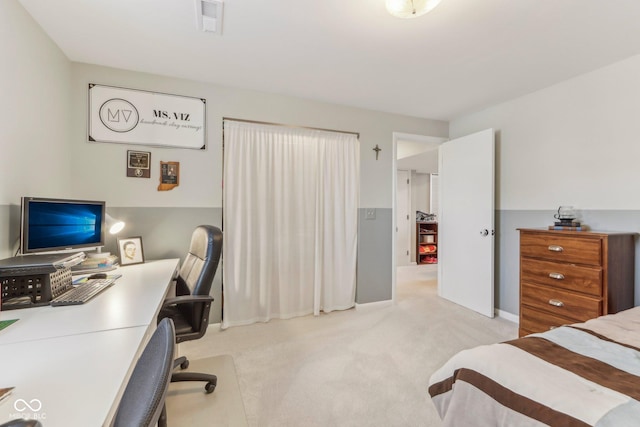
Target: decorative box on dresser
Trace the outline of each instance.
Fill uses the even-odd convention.
[[[636,233],[627,232],[567,231],[536,229],[520,229],[520,316],[519,333],[521,337],[531,333],[542,332],[564,324],[582,322],[602,315],[614,313],[634,306],[634,279],[635,241]]]

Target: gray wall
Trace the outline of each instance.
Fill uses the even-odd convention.
[[[553,223],[553,214],[557,212],[553,210],[526,211],[496,211],[496,275],[497,281],[496,306],[509,313],[519,314],[519,233],[516,229],[523,228],[545,228]],[[584,224],[588,224],[590,229],[602,231],[629,231],[637,233],[640,228],[640,211],[624,211],[582,210],[580,218]],[[635,282],[635,305],[640,305],[640,239],[636,239],[635,257],[636,261]]]
[[[391,299],[393,260],[391,256],[392,238],[391,205],[393,132],[400,130],[404,132],[442,135],[448,125],[443,122],[406,117],[268,94],[85,64],[73,63],[72,68],[71,120],[75,124],[71,130],[73,165],[73,193],[76,197],[106,200],[109,210],[151,208],[155,210],[154,215],[147,218],[133,217],[126,234],[143,236],[145,248],[151,246],[147,233],[177,235],[170,229],[176,221],[165,219],[166,212],[176,213],[169,208],[180,207],[184,213],[198,208],[222,210],[222,123],[224,117],[360,132],[361,149],[360,164],[360,208],[372,207],[381,210],[381,215],[366,224],[359,234],[358,272],[356,288],[356,302],[361,303]],[[86,142],[87,88],[89,83],[95,83],[207,98],[207,150],[184,150]],[[150,179],[130,178],[125,177],[125,161],[127,149],[150,151],[152,168]],[[180,186],[168,192],[157,192],[159,160],[180,162]],[[156,237],[153,245],[158,254],[171,252],[172,244]],[[215,304],[210,321],[215,322],[221,319],[220,306]],[[377,162],[372,148],[377,144],[384,149]],[[214,285],[214,297],[221,294],[220,283],[218,279]],[[211,216],[212,225],[221,226],[220,217]]]
[[[640,170],[638,166],[640,125],[637,115],[640,110],[640,55],[502,104],[453,120],[450,126],[451,139],[489,128],[496,129],[496,202],[497,256],[496,307],[517,316],[519,300],[518,279],[518,227],[546,227],[553,223],[553,214],[560,205],[573,205],[580,213],[584,224],[595,230],[640,232]],[[637,278],[640,264],[636,247],[636,266],[635,303],[640,305],[640,282]]]
[[[357,281],[356,296],[356,303],[365,303],[388,300],[392,299],[392,291],[391,286],[367,286],[367,284],[380,283],[392,283],[392,269],[388,268],[389,262],[392,258],[392,244],[394,244],[392,229],[392,208],[375,208],[375,219],[367,219],[365,215],[366,209],[360,208],[359,213],[358,239]]]
[[[0,238],[2,239],[0,242],[0,247],[6,255],[1,257],[0,258],[6,258],[15,254],[19,247],[19,225],[20,207],[17,203],[13,205],[0,205]]]
[[[222,190],[222,118],[226,117],[356,132],[360,132],[360,208],[379,208],[380,215],[362,227],[358,263],[357,301],[363,303],[391,298],[392,257],[391,214],[393,173],[392,160],[394,132],[441,137],[448,137],[448,122],[396,115],[258,92],[93,65],[70,62],[30,17],[16,0],[2,0],[0,5],[0,51],[4,59],[0,72],[1,105],[3,121],[0,131],[2,177],[0,191],[0,257],[12,256],[19,226],[17,215],[10,215],[22,195],[106,200],[109,214],[122,215],[129,224],[122,236],[142,236],[146,257],[183,256],[193,227],[206,222],[221,226]],[[92,83],[207,98],[207,150],[186,150],[87,142],[87,85]],[[130,149],[151,151],[151,179],[126,178],[126,152]],[[170,191],[157,192],[160,160],[180,162],[180,186]],[[215,284],[214,297],[221,302],[219,277]],[[217,305],[211,318],[213,322],[220,320],[220,311]],[[372,148],[377,145],[382,148],[378,161]]]
[[[109,209],[111,215],[126,222],[128,226],[120,233],[119,237],[136,236],[141,236],[142,240],[145,260],[176,258],[183,260],[188,250],[192,231],[200,224],[212,224],[220,226],[223,211],[219,208],[162,208],[114,207]],[[211,294],[214,298],[212,305],[212,323],[220,322],[222,298],[221,293],[221,263],[215,278]],[[117,254],[117,236],[109,236],[106,243],[104,250]]]
[[[0,158],[0,206],[3,212],[11,205],[19,205],[21,195],[35,196],[39,194],[55,194],[61,196],[71,196],[71,169],[69,135],[70,62],[43,32],[16,0],[2,0],[0,4],[0,52],[2,59],[0,66]],[[0,258],[11,256],[18,231],[15,224],[6,221],[6,213],[0,213]]]

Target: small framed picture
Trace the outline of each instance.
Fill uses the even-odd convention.
[[[180,166],[178,162],[172,161],[168,162],[160,161],[160,183],[158,187],[158,191],[167,191],[171,190],[179,185]]]
[[[118,246],[120,262],[121,266],[144,263],[144,257],[142,239],[139,235],[135,237],[118,238]]]
[[[161,162],[161,183],[166,184],[179,185],[179,162]]]
[[[127,153],[127,177],[150,178],[150,161],[151,153],[138,151],[128,150]]]

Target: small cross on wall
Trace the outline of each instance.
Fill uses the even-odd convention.
[[[373,149],[376,153],[376,160],[378,160],[379,152],[383,150],[380,148],[379,147],[377,143],[374,149],[373,147]]]

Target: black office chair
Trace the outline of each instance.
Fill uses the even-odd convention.
[[[166,427],[167,423],[165,399],[173,368],[175,344],[175,332],[173,322],[169,319],[163,319],[158,325],[156,330],[149,341],[135,367],[121,399],[115,416],[114,427],[149,427],[153,426]]]
[[[177,343],[201,338],[205,334],[208,324],[210,307],[213,299],[209,294],[221,255],[222,247],[222,231],[217,227],[209,225],[200,225],[193,232],[190,245],[189,252],[183,262],[176,280],[176,297],[166,299],[159,314],[158,319],[171,318],[175,325]],[[172,382],[185,381],[206,381],[205,390],[208,393],[214,392],[217,383],[216,375],[190,372],[175,372],[172,377]],[[186,369],[190,363],[185,356],[175,359],[174,368],[179,365],[182,369]]]

